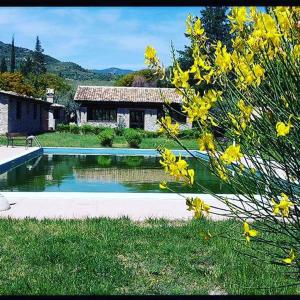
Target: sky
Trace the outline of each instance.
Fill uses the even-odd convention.
[[[31,49],[35,46],[36,35],[40,38],[45,53],[62,61],[69,61],[74,62],[88,69],[101,69],[112,67],[135,70],[145,68],[144,61],[144,49],[150,44],[156,48],[161,61],[166,65],[171,64],[171,40],[177,50],[183,49],[189,40],[184,36],[186,18],[189,13],[199,16],[201,7],[71,7],[19,7],[10,8],[0,7],[0,41],[10,44],[13,33],[15,37],[15,45]]]

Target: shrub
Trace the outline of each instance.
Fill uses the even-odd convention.
[[[59,123],[61,124],[57,124],[56,129],[56,131],[61,132],[69,132],[70,130],[70,126],[71,125],[67,124]]]
[[[106,129],[105,127],[101,126],[93,126],[93,132],[95,135],[99,135],[102,131]]]
[[[200,131],[195,129],[187,129],[185,130],[181,130],[179,133],[178,137],[185,139],[185,138],[187,139],[191,139],[198,138],[200,134]]]
[[[156,138],[162,136],[162,133],[161,133],[157,131],[144,131],[144,137],[149,138]]]
[[[206,151],[209,158],[208,169],[232,188],[235,194],[233,198],[222,195],[216,195],[209,187],[207,191],[224,204],[224,212],[218,207],[213,208],[202,199],[190,197],[185,199],[189,210],[194,211],[195,218],[200,218],[207,214],[221,214],[238,217],[241,221],[241,233],[239,239],[247,242],[265,244],[265,251],[257,251],[255,244],[247,250],[247,256],[262,262],[271,262],[291,269],[281,274],[288,274],[293,283],[299,282],[300,267],[300,219],[299,160],[300,154],[299,123],[300,96],[299,92],[300,80],[300,50],[299,37],[300,9],[296,7],[269,7],[267,13],[258,11],[253,7],[248,12],[246,7],[233,7],[229,15],[232,37],[232,49],[228,48],[220,41],[215,41],[214,46],[208,45],[209,39],[197,18],[189,16],[186,22],[191,44],[193,63],[191,69],[183,71],[174,60],[172,84],[185,95],[183,102],[187,114],[190,120],[201,124],[200,150]],[[164,168],[168,174],[190,185],[201,184],[193,169],[188,169],[189,165],[180,158],[176,161],[175,155],[169,149],[160,149]],[[158,73],[163,74],[163,68],[152,47],[148,45],[145,54],[147,64]],[[215,126],[226,129],[225,136],[228,140],[227,145],[222,145],[214,135]],[[165,120],[161,123],[163,132],[174,132],[174,124]],[[276,241],[269,238],[271,233],[276,233]],[[196,162],[205,166],[204,161],[200,159]],[[167,183],[163,182],[160,187],[167,188]],[[200,83],[203,92],[198,94]],[[201,74],[201,79],[194,68]]]
[[[75,134],[79,134],[80,132],[80,128],[79,126],[74,124],[70,124],[69,127],[69,132]]]
[[[92,125],[88,124],[83,124],[85,125],[80,126],[80,130],[82,134],[93,134],[94,132],[94,127]]]
[[[111,147],[112,146],[115,134],[114,130],[111,128],[105,128],[105,129],[101,131],[99,135],[100,143],[103,146],[107,146]]]
[[[142,139],[142,135],[140,131],[135,129],[129,128],[127,129],[125,129],[124,134],[126,140],[130,147],[134,148],[138,148],[141,143]]]

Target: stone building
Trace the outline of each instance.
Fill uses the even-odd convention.
[[[60,118],[59,121],[62,122],[63,114],[61,113],[62,107],[56,108],[50,96],[47,95],[47,101],[43,101],[42,99],[21,95],[17,93],[9,91],[0,90],[0,134],[2,135],[6,133],[18,132],[30,134],[33,134],[46,131],[53,129],[53,123],[49,122],[50,116],[54,113],[54,118]],[[57,109],[59,109],[59,113],[54,112]]]
[[[120,87],[98,86],[78,86],[74,99],[80,106],[77,112],[77,118],[79,125],[88,124],[112,127],[116,127],[119,125],[129,128],[140,128],[149,131],[154,131],[158,129],[157,121],[164,113],[163,107],[164,99],[168,99],[172,103],[171,105],[175,110],[170,112],[171,117],[181,123],[181,129],[191,128],[191,124],[187,122],[186,116],[180,112],[182,103],[181,96],[172,88],[159,88],[137,87]]]

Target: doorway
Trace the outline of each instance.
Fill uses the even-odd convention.
[[[131,110],[130,113],[130,128],[137,128],[144,129],[144,111],[142,110]]]

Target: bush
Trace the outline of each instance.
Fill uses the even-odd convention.
[[[126,140],[130,147],[134,148],[138,148],[141,143],[142,139],[142,135],[140,131],[135,129],[129,128],[127,129],[125,129],[124,134]]]
[[[88,124],[83,124],[85,125],[80,126],[80,130],[82,134],[93,134],[94,132],[94,127],[92,125]]]
[[[162,133],[161,133],[157,131],[144,131],[144,137],[149,138],[156,138],[162,136]]]
[[[98,135],[107,128],[104,127],[102,126],[93,126],[93,133],[96,135]]]
[[[198,138],[200,134],[200,132],[198,130],[194,129],[188,129],[184,130],[181,130],[178,136],[180,138],[186,139],[184,138],[191,139]]]
[[[103,146],[107,146],[111,147],[112,146],[115,134],[114,130],[111,128],[105,128],[107,129],[102,130],[99,135],[100,143]]]
[[[80,127],[78,125],[72,124],[70,125],[69,126],[69,132],[75,134],[79,134],[80,132]]]
[[[70,126],[71,125],[67,124],[59,123],[61,124],[57,124],[56,129],[56,131],[61,132],[69,132],[70,130]]]

